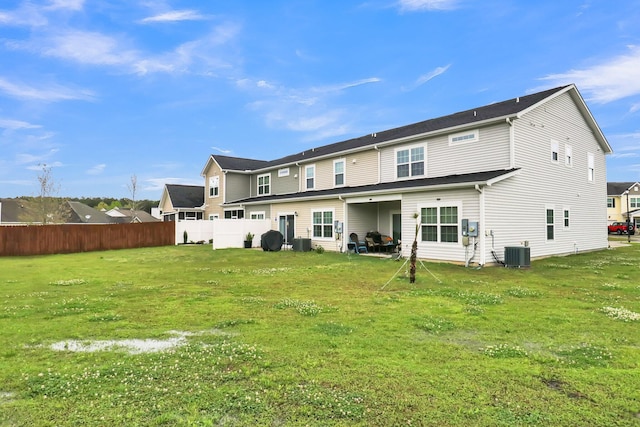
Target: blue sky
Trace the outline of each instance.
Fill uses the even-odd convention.
[[[127,197],[132,174],[137,176],[139,198],[159,199],[164,183],[204,185],[200,173],[210,153],[271,160],[306,149],[495,102],[568,83],[576,84],[613,148],[607,164],[608,181],[640,181],[640,0],[584,0],[492,1],[456,0],[268,1],[118,0],[108,1],[58,0],[0,1],[0,197],[38,195],[39,164],[49,165],[60,196]]]

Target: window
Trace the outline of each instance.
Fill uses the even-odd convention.
[[[640,197],[631,197],[629,198],[630,208],[640,208]]]
[[[458,242],[458,206],[442,206],[440,207],[426,207],[421,209],[421,241],[431,242],[454,243]]]
[[[573,165],[572,160],[572,146],[568,144],[566,144],[565,147],[565,165],[569,167],[570,167]]]
[[[334,186],[338,187],[345,185],[345,159],[334,160]]]
[[[265,219],[265,212],[251,212],[250,215],[250,219]]]
[[[313,238],[320,238],[329,239],[333,238],[333,211],[312,211],[313,227]]]
[[[243,219],[244,217],[244,210],[240,209],[236,210],[225,210],[224,215],[225,219]]]
[[[551,161],[555,163],[557,163],[559,159],[559,142],[554,140],[551,140],[550,144],[551,150]]]
[[[203,213],[201,212],[187,211],[186,212],[182,211],[184,212],[179,212],[178,217],[179,220],[202,220],[203,218]]]
[[[549,240],[554,240],[554,209],[552,208],[547,208],[546,211],[546,239]]]
[[[615,208],[615,199],[611,197],[608,197],[607,200],[607,207],[610,208]]]
[[[587,153],[588,161],[588,180],[589,182],[593,182],[595,177],[594,178],[595,173],[594,164],[594,155],[591,153]]]
[[[476,130],[467,131],[450,135],[449,136],[449,145],[457,145],[466,143],[475,142],[479,140],[479,132],[476,128]]]
[[[270,194],[270,174],[267,174],[263,175],[259,175],[257,178],[257,185],[258,195],[266,195]]]
[[[219,215],[217,214],[209,214],[208,218],[210,219],[208,220],[214,220],[219,218]]]
[[[570,212],[568,209],[564,209],[563,214],[563,222],[564,228],[569,228],[570,222],[569,218],[570,216]]]
[[[424,175],[424,147],[415,147],[410,149],[398,150],[396,153],[396,158],[397,176],[398,178],[418,176]]]
[[[313,190],[315,187],[315,165],[310,165],[305,167],[306,189],[309,190]]]
[[[285,177],[289,176],[289,168],[282,168],[278,170],[278,177]]]
[[[209,178],[209,197],[217,197],[219,194],[219,176],[213,176]]]

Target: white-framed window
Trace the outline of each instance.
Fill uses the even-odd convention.
[[[629,198],[630,208],[640,208],[640,197],[631,197]]]
[[[555,229],[554,208],[551,206],[547,206],[546,209],[546,240],[554,240],[555,236]]]
[[[426,242],[453,243],[458,243],[459,227],[459,207],[457,206],[429,206],[421,207],[420,213],[421,241]]]
[[[569,167],[573,166],[572,146],[568,144],[565,144],[565,165]]]
[[[209,220],[212,220],[219,219],[219,214],[209,214],[208,217]]]
[[[306,166],[305,167],[305,189],[310,190],[316,189],[315,188],[315,165],[308,165]]]
[[[397,178],[402,178],[419,176],[423,176],[425,173],[425,165],[424,146],[418,146],[409,148],[396,150],[396,174]]]
[[[607,207],[610,208],[615,208],[615,198],[611,197],[608,197],[607,200]]]
[[[312,210],[312,220],[313,238],[322,239],[333,239],[333,228],[334,224],[333,220],[334,216],[334,212],[331,208],[326,210]]]
[[[224,218],[227,219],[243,219],[244,217],[244,210],[242,209],[232,209],[230,210],[225,210],[224,213]]]
[[[213,176],[209,178],[209,196],[210,198],[219,196],[219,176]]]
[[[250,215],[250,219],[265,219],[265,212],[263,211],[257,211],[255,212],[251,212]]]
[[[261,175],[257,175],[257,191],[258,195],[269,195],[270,193],[270,174],[265,174]]]
[[[178,213],[178,219],[181,220],[202,220],[203,218],[203,212],[187,211],[182,211]]]
[[[559,142],[555,140],[551,139],[550,142],[551,161],[554,163],[558,163],[559,161]]]
[[[589,182],[593,182],[595,178],[595,164],[594,157],[593,153],[587,153],[588,167],[588,173],[587,177]]]
[[[334,170],[334,186],[336,187],[345,186],[345,166],[346,162],[345,159],[337,159],[339,160],[334,160],[333,164]]]
[[[285,177],[289,176],[289,172],[290,173],[288,166],[287,168],[282,168],[278,170],[278,177]]]
[[[473,130],[470,130],[449,135],[449,146],[475,142],[479,141],[479,132],[478,128]]]
[[[570,211],[568,208],[564,208],[563,211],[563,226],[565,229],[569,229],[570,225]]]

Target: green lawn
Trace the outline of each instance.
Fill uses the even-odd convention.
[[[207,245],[183,246],[36,257],[0,258],[0,426],[152,425],[249,426],[359,425],[368,426],[639,426],[640,413],[640,244],[613,250],[540,260],[525,270],[499,268],[469,269],[457,265],[426,263],[418,268],[417,283],[410,285],[401,261],[333,253],[263,252],[259,250],[212,250]]]

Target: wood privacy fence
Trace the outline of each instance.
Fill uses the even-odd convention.
[[[114,224],[72,224],[52,225],[4,226],[0,227],[0,256],[18,256],[82,252],[170,245],[175,245],[175,222],[155,222],[153,223]]]

